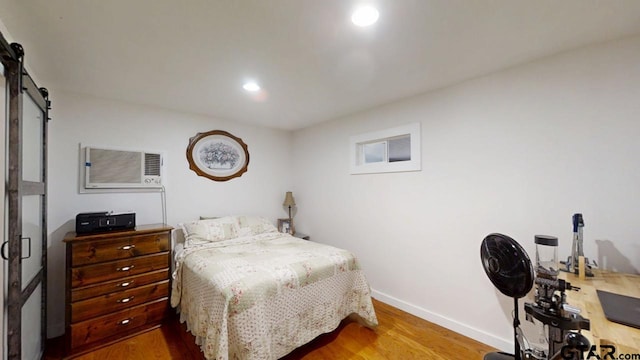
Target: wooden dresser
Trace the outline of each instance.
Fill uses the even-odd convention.
[[[75,232],[68,233],[64,239],[66,246],[66,314],[65,321],[66,333],[65,348],[67,356],[77,355],[98,347],[105,346],[128,337],[159,327],[169,313],[171,233],[172,228],[162,224],[138,226],[135,230],[77,236]]]

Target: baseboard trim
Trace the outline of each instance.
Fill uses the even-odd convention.
[[[503,351],[509,352],[513,352],[514,345],[512,341],[498,337],[454,320],[427,310],[423,308],[399,299],[379,291],[372,289],[372,296],[378,300],[418,317],[444,327],[448,329]]]

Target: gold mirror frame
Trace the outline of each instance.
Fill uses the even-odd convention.
[[[189,168],[199,175],[215,181],[227,181],[235,177],[239,177],[247,171],[249,160],[248,146],[240,138],[233,135],[228,132],[220,130],[214,130],[202,133],[197,133],[194,137],[190,138],[186,152],[186,156],[189,163]]]

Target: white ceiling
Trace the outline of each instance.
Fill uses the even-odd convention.
[[[26,61],[43,86],[75,92],[284,129],[297,129],[387,103],[572,48],[640,33],[640,1],[634,0],[225,0],[0,0],[0,18],[15,39],[25,47]],[[357,28],[350,23],[350,13],[355,6],[364,2],[376,5],[380,13],[380,20],[370,28]],[[243,81],[251,78],[259,82],[263,89],[258,95],[249,95],[242,88]]]

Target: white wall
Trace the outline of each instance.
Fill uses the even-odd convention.
[[[640,66],[640,36],[572,51],[368,111],[295,132],[293,141],[294,187],[298,206],[297,229],[310,234],[313,240],[350,249],[359,257],[377,297],[432,321],[505,350],[512,349],[511,317],[512,301],[494,289],[481,267],[479,245],[487,233],[500,232],[514,236],[534,257],[533,235],[544,234],[560,237],[559,258],[569,256],[572,238],[571,214],[582,211],[585,221],[585,254],[612,269],[637,273],[640,268],[640,231],[636,222],[640,212]],[[413,122],[422,123],[422,172],[358,175],[349,175],[349,136]]]
[[[49,148],[48,223],[49,227],[48,278],[48,337],[60,336],[64,331],[64,277],[65,255],[62,240],[66,232],[74,230],[76,215],[81,212],[114,210],[132,210],[136,212],[137,224],[162,223],[161,198],[159,193],[80,194],[78,190],[79,167],[79,144],[122,148],[165,151],[167,214],[168,223],[173,226],[183,221],[195,219],[202,215],[251,214],[264,216],[273,220],[286,215],[281,205],[286,191],[291,188],[291,132],[244,125],[211,118],[61,92],[51,93],[53,119],[49,124]],[[250,160],[247,172],[240,177],[224,182],[216,182],[199,176],[190,169],[186,157],[186,149],[190,139],[197,133],[217,129],[225,130],[241,138],[248,145]]]

